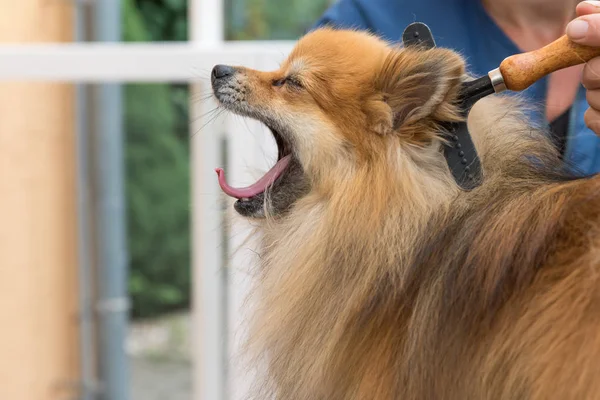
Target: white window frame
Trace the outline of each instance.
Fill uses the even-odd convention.
[[[274,151],[274,146],[264,128],[258,124],[225,117],[197,131],[206,121],[199,117],[210,105],[210,99],[200,107],[192,107],[191,119],[192,183],[192,218],[193,276],[192,335],[197,341],[193,347],[193,365],[194,399],[201,400],[243,399],[252,378],[243,379],[236,360],[227,358],[234,353],[240,338],[223,331],[221,321],[224,315],[229,315],[229,326],[233,329],[239,328],[242,319],[243,301],[249,285],[247,276],[242,271],[252,259],[254,253],[245,249],[235,253],[231,250],[241,244],[248,230],[239,223],[233,225],[233,230],[225,232],[219,207],[221,196],[214,173],[223,136],[233,137],[229,142],[228,181],[242,186],[252,180],[249,171],[267,166],[265,151]],[[190,0],[190,41],[183,43],[123,43],[9,44],[0,45],[0,81],[87,83],[119,82],[124,83],[189,82],[196,92],[207,89],[210,71],[215,64],[240,64],[261,69],[275,68],[292,47],[292,42],[224,42],[223,34],[224,20],[222,0]],[[224,288],[218,272],[225,268],[221,236],[223,232],[233,238],[226,252],[230,257],[229,267],[231,280],[228,288]],[[222,297],[228,292],[229,310],[223,309]]]

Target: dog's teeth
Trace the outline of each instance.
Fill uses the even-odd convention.
[[[249,201],[249,198],[242,198],[239,200],[244,201]]]

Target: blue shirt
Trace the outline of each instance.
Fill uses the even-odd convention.
[[[467,62],[469,72],[475,76],[481,76],[498,67],[504,58],[521,52],[489,16],[479,0],[340,0],[325,12],[315,27],[326,25],[342,28],[350,28],[370,31],[390,41],[400,42],[404,29],[412,22],[423,22],[429,26],[435,39],[437,46],[453,49],[463,55]],[[564,159],[572,164],[585,175],[600,173],[600,138],[585,125],[583,116],[588,107],[585,89],[580,85],[576,98],[571,108]],[[537,111],[533,116],[534,122],[546,124],[545,107],[548,79],[545,77],[520,94],[528,100],[529,104],[536,107]]]

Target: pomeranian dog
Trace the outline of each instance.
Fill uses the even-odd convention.
[[[597,178],[580,178],[570,175],[545,132],[532,127],[515,98],[491,96],[478,102],[468,116],[468,125],[482,162],[483,183],[471,192],[459,189],[444,159],[442,123],[461,120],[456,98],[461,83],[467,78],[464,59],[449,49],[402,49],[365,32],[321,29],[305,35],[278,70],[269,72],[219,65],[212,70],[212,89],[221,106],[237,114],[261,121],[271,130],[280,151],[277,163],[257,183],[243,189],[228,186],[223,170],[217,170],[222,191],[236,199],[235,211],[258,222],[261,240],[258,294],[260,300],[254,312],[248,348],[265,369],[265,379],[258,384],[256,398],[293,400],[386,399],[600,399],[600,183]]]

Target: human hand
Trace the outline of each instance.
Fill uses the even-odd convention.
[[[566,30],[567,35],[571,41],[582,45],[589,46],[600,47],[600,1],[583,1],[577,5],[577,18],[569,23]],[[585,66],[583,71],[582,82],[587,91],[586,96],[590,108],[586,111],[584,118],[586,125],[598,135],[600,136],[600,57],[596,57],[588,62]]]

